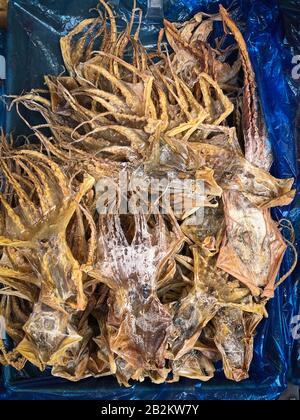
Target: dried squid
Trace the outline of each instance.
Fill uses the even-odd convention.
[[[3,137],[0,160],[2,183],[0,202],[0,241],[1,251],[0,270],[1,296],[0,313],[6,321],[6,332],[15,345],[11,350],[1,342],[0,362],[21,370],[28,361],[43,370],[50,365],[53,375],[76,381],[92,376],[97,377],[114,375],[123,387],[148,378],[154,383],[175,382],[183,377],[205,381],[214,378],[216,362],[222,361],[225,375],[229,380],[239,381],[247,378],[253,355],[253,346],[256,327],[267,314],[266,303],[273,297],[281,264],[288,245],[270,211],[272,207],[288,205],[294,199],[293,179],[277,179],[269,173],[272,157],[267,139],[251,62],[243,36],[223,6],[218,15],[198,14],[186,23],[164,22],[155,50],[147,51],[139,40],[140,25],[136,25],[136,7],[124,31],[119,32],[114,12],[105,0],[100,0],[98,17],[84,20],[60,41],[66,74],[45,76],[46,91],[33,91],[12,99],[11,104],[37,137],[38,144],[13,148]],[[43,116],[44,125],[33,126],[21,114],[24,107]],[[224,25],[224,35],[211,42],[215,26]],[[120,185],[126,182],[132,187],[123,191]]]

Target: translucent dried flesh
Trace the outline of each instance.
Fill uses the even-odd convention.
[[[274,290],[274,286],[281,262],[287,247],[276,225],[271,218],[269,209],[262,210],[252,205],[251,202],[240,193],[231,191],[224,193],[223,197],[225,209],[226,221],[226,232],[222,249],[219,255],[218,263],[218,267],[229,273],[246,285],[250,289],[254,296],[262,294],[268,297],[273,297]]]
[[[120,384],[128,386],[134,381],[143,381],[148,378],[154,383],[175,382],[184,377],[206,381],[214,376],[214,362],[222,360],[226,377],[237,382],[247,377],[252,358],[255,329],[266,313],[265,305],[274,292],[275,282],[286,247],[279,229],[270,216],[270,207],[289,204],[294,199],[293,180],[277,180],[269,174],[271,158],[261,121],[253,71],[242,35],[223,7],[220,15],[210,16],[200,13],[184,24],[165,22],[158,41],[157,51],[148,54],[138,40],[139,30],[132,35],[133,18],[124,33],[118,33],[114,14],[106,2],[101,0],[99,18],[84,21],[60,41],[67,74],[62,76],[46,76],[47,95],[36,90],[12,100],[22,118],[21,105],[43,116],[52,134],[50,138],[45,137],[41,126],[32,128],[44,154],[34,146],[13,150],[3,141],[0,160],[2,176],[0,234],[1,258],[0,264],[1,300],[0,310],[6,321],[7,332],[15,344],[15,349],[9,353],[1,341],[0,362],[21,369],[28,360],[41,369],[51,365],[53,375],[76,381],[91,376],[115,375]],[[97,187],[102,180],[110,176],[116,184],[126,171],[132,177],[140,175],[140,188],[147,192],[146,181],[152,178],[173,180],[173,187],[166,185],[165,192],[171,190],[169,205],[156,204],[155,210],[167,210],[167,214],[139,213],[125,216],[98,214],[98,202],[104,192]],[[226,34],[211,46],[209,42],[215,23],[221,19],[237,40],[235,45],[225,48]],[[183,189],[182,180],[202,182],[205,190],[195,190],[202,205],[193,206],[192,192]],[[128,46],[133,50],[131,63],[123,60]],[[116,197],[109,197],[107,207],[116,205]],[[198,209],[203,211],[203,223],[197,220]],[[186,205],[177,209],[181,197]],[[164,34],[170,50],[165,49]]]
[[[248,373],[253,356],[253,343],[255,330],[262,317],[257,314],[248,314],[238,309],[230,309],[226,308],[219,312],[212,322],[215,334],[214,339],[215,344],[221,355],[223,362],[225,374],[227,378],[238,382],[249,377]]]

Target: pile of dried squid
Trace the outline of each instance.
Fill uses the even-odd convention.
[[[269,174],[272,160],[257,96],[255,80],[245,42],[237,26],[222,6],[219,15],[196,14],[190,21],[178,24],[165,21],[155,51],[146,51],[139,40],[140,25],[135,26],[136,18],[141,21],[140,11],[135,9],[125,31],[119,32],[114,13],[105,0],[100,0],[98,17],[85,20],[60,41],[67,75],[45,77],[46,88],[13,99],[13,103],[40,143],[15,148],[3,137],[0,161],[2,178],[0,224],[1,259],[0,264],[0,313],[5,319],[6,332],[14,344],[9,350],[1,340],[0,363],[22,369],[28,361],[42,370],[51,367],[53,375],[76,381],[89,377],[115,376],[122,386],[149,378],[155,383],[175,382],[184,377],[205,381],[214,377],[216,362],[222,360],[227,379],[238,381],[247,378],[253,355],[253,344],[256,327],[267,314],[266,305],[277,287],[290,273],[276,283],[282,260],[287,248],[278,224],[271,219],[270,208],[290,204],[294,198],[293,179],[278,180]],[[198,208],[188,207],[176,212],[176,194],[189,193],[178,190],[166,211],[137,212],[133,214],[99,213],[97,205],[103,191],[97,187],[106,177],[118,181],[124,172],[130,176],[138,173],[140,178],[196,180],[205,184],[203,202],[204,222],[192,223]],[[32,128],[22,115],[21,105],[42,115],[46,123]],[[209,43],[215,24],[221,21],[224,26],[224,35]],[[236,40],[228,46],[228,36]]]

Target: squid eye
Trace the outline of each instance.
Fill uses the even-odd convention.
[[[148,299],[150,297],[151,293],[151,289],[148,285],[144,285],[142,289],[142,294],[144,299]]]

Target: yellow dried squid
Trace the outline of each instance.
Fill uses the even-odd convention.
[[[82,22],[61,40],[61,49],[67,74],[44,77],[48,92],[34,91],[12,99],[12,103],[39,140],[39,146],[24,146],[15,150],[3,144],[0,161],[4,181],[1,195],[0,280],[2,286],[0,311],[6,322],[6,330],[16,346],[10,353],[3,344],[0,349],[0,362],[22,369],[27,360],[42,369],[51,366],[53,375],[76,381],[91,376],[114,375],[123,386],[149,378],[153,383],[176,382],[182,377],[206,381],[214,377],[216,361],[222,360],[227,379],[239,381],[247,378],[253,355],[253,345],[256,327],[267,314],[266,303],[273,296],[279,271],[287,246],[277,225],[271,218],[270,208],[290,204],[294,198],[293,179],[276,179],[269,173],[271,154],[262,120],[251,63],[243,36],[223,6],[219,15],[196,14],[190,21],[178,24],[166,21],[159,37],[156,51],[147,52],[139,40],[140,25],[135,29],[135,13],[123,32],[118,32],[114,11],[104,0],[100,0],[99,16]],[[130,200],[135,193],[148,210],[143,212],[136,204],[132,213],[120,213],[120,201]],[[46,124],[33,127],[22,115],[22,106],[43,116]],[[224,23],[224,36],[216,40],[213,47],[210,41],[215,25]],[[120,192],[120,185],[125,179],[135,185],[134,192]],[[224,47],[229,30],[237,41],[229,47]],[[107,184],[116,186],[116,194],[106,191]],[[50,137],[43,133],[45,126],[51,130]],[[101,213],[100,202],[107,212]]]

